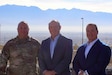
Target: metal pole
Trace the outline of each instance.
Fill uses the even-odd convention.
[[[83,43],[83,30],[84,26],[83,28],[84,22],[84,18],[81,18],[82,22],[82,45]]]
[[[1,23],[0,25],[0,46],[1,44]]]

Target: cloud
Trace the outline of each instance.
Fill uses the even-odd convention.
[[[52,9],[56,9],[60,8],[58,9],[64,8],[69,9],[76,8],[80,9],[93,11],[96,12],[107,12],[112,13],[111,6],[112,8],[112,1],[110,0],[105,0],[107,1],[103,0],[0,0],[0,5],[4,5],[8,4],[13,5],[14,3],[14,5],[29,6],[35,6],[41,8],[43,10]]]

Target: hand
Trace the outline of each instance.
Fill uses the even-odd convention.
[[[85,75],[85,72],[82,70],[81,69],[78,73],[78,75]]]
[[[45,70],[43,73],[43,75],[55,75],[57,73],[54,71]]]

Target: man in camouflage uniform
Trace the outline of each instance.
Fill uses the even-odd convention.
[[[22,23],[21,21],[18,25],[18,36],[15,38],[8,41],[3,48],[2,53],[2,58],[0,59],[1,61],[0,68],[0,72],[1,70],[3,74],[3,72],[6,73],[8,75],[37,75],[36,71],[36,67],[37,61],[38,51],[40,47],[40,43],[34,39],[29,37],[28,35],[29,31],[29,27],[28,27],[27,23],[26,23],[22,21]],[[8,67],[7,65],[8,63]]]

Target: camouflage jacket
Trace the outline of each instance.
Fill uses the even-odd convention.
[[[7,71],[7,75],[36,75],[36,66],[38,54],[38,50],[40,49],[40,43],[34,39],[32,38],[28,38],[24,40],[20,40],[17,36],[16,38],[12,39],[11,40],[7,42],[2,51],[2,64],[0,66],[5,67],[6,70],[7,64],[8,62],[8,67],[6,73]]]

